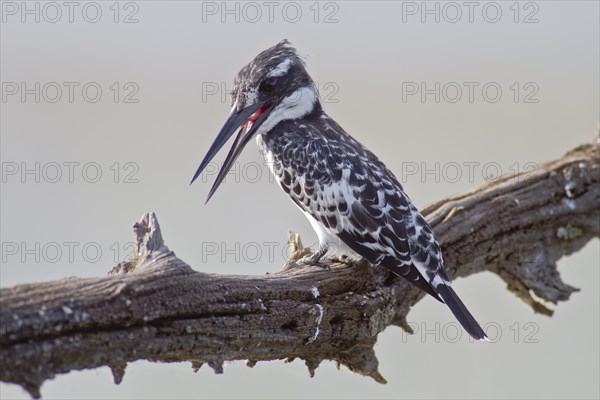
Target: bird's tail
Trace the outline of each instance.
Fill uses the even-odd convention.
[[[448,306],[458,321],[467,332],[474,338],[478,340],[488,340],[487,336],[483,330],[458,296],[451,286],[445,283],[440,283],[434,288]]]

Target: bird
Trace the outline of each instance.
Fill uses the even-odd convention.
[[[323,266],[321,260],[333,248],[338,255],[365,259],[373,265],[380,265],[418,287],[437,300],[447,305],[465,331],[478,340],[487,340],[486,334],[453,289],[443,266],[442,251],[431,227],[411,201],[396,177],[376,155],[351,136],[325,112],[320,101],[316,84],[306,70],[305,58],[285,39],[261,52],[235,76],[231,94],[232,108],[223,126],[201,162],[192,179],[192,184],[233,134],[238,132],[209,193],[206,202],[212,197],[246,144],[254,137],[263,156],[277,183],[307,217],[319,239],[318,250],[300,260],[300,264]]]

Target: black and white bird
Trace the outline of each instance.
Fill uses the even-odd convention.
[[[345,132],[343,128],[325,113],[320,103],[317,88],[305,68],[305,63],[288,41],[284,40],[263,52],[239,71],[235,78],[232,92],[232,109],[223,127],[193,177],[192,183],[238,128],[238,134],[208,195],[208,201],[221,183],[246,144],[254,137],[277,182],[308,218],[319,238],[319,249],[302,261],[307,264],[320,265],[319,261],[332,246],[337,249],[339,255],[360,256],[375,265],[382,265],[447,305],[465,330],[476,339],[487,339],[485,333],[452,288],[444,269],[441,249],[429,225],[405,193],[402,186],[394,175],[374,154]]]

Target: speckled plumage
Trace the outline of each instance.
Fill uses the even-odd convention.
[[[404,192],[401,185],[396,178],[375,155],[350,136],[321,110],[317,110],[299,120],[282,121],[268,133],[258,137],[259,147],[278,183],[299,208],[323,226],[330,236],[338,236],[347,247],[374,264],[381,264],[412,282],[439,300],[438,295],[428,282],[439,273],[447,280],[442,269],[442,254],[438,243],[433,236],[432,230]],[[428,272],[428,277],[423,277],[415,266],[415,262],[422,264]],[[338,244],[329,242],[329,247],[335,248]]]

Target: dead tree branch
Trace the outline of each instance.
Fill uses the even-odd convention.
[[[155,215],[149,212],[134,227],[138,250],[137,258],[112,268],[109,277],[88,279],[72,278],[0,289],[0,380],[20,384],[34,397],[40,397],[40,384],[56,375],[75,370],[110,366],[117,384],[122,380],[128,362],[141,359],[163,362],[190,361],[195,370],[205,363],[221,374],[223,361],[247,359],[250,367],[258,361],[301,358],[305,360],[311,375],[323,359],[334,360],[359,373],[383,383],[373,349],[378,334],[391,324],[410,330],[406,322],[407,312],[424,294],[378,267],[372,268],[363,262],[350,265],[334,263],[330,272],[314,268],[297,269],[260,276],[240,276],[208,274],[195,271],[165,246]],[[577,147],[559,159],[540,166],[537,170],[503,178],[465,194],[444,199],[426,208],[424,212],[442,245],[448,274],[454,278],[484,271],[496,273],[507,283],[507,287],[539,313],[553,314],[548,307],[533,298],[531,294],[551,303],[567,300],[576,289],[562,282],[555,265],[558,258],[581,249],[590,239],[600,236],[600,136],[594,142]],[[291,261],[305,252],[296,236],[290,236],[297,249]]]

